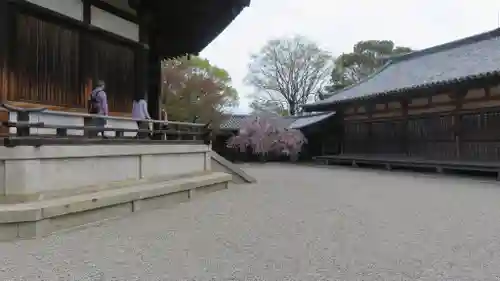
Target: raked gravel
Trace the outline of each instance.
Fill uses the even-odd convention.
[[[233,186],[228,190],[213,193],[171,208],[140,213],[122,219],[107,221],[101,224],[40,239],[5,243],[0,243],[0,280],[201,280],[295,280],[299,281],[338,280],[440,280],[481,281],[500,280],[500,183],[457,177],[427,176],[415,173],[402,173],[356,169],[309,167],[288,164],[245,165],[248,172],[258,179],[258,184]]]

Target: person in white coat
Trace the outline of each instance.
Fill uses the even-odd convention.
[[[132,113],[132,117],[137,123],[138,129],[145,130],[149,130],[149,124],[148,120],[151,120],[151,117],[148,111],[148,107],[147,102],[144,98],[137,98],[133,100]],[[138,138],[147,138],[149,134],[150,133],[144,132],[138,132],[137,137]]]

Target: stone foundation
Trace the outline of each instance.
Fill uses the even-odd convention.
[[[39,237],[58,231],[112,218],[121,217],[132,212],[167,207],[180,202],[186,202],[197,195],[226,188],[232,179],[230,174],[211,171],[211,151],[209,145],[181,144],[140,144],[134,145],[123,144],[119,145],[47,145],[39,147],[23,146],[13,147],[0,147],[0,197],[2,201],[0,205],[0,240]]]
[[[93,192],[133,184],[142,179],[159,179],[166,180],[187,175],[204,173],[211,170],[210,147],[206,145],[182,144],[162,144],[150,145],[140,144],[138,145],[60,145],[36,147],[22,146],[12,148],[0,147],[0,197],[3,203],[13,203],[54,198],[74,195],[87,192]]]

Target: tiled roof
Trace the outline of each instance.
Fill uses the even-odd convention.
[[[289,128],[294,129],[298,129],[303,128],[321,121],[326,119],[335,114],[335,112],[331,112],[329,113],[312,115],[310,116],[304,116],[300,118],[297,118],[289,127]]]
[[[356,84],[339,91],[327,99],[303,106],[307,110],[314,110],[318,106],[335,104],[341,102],[367,98],[379,95],[405,92],[409,90],[433,87],[434,86],[450,84],[467,80],[496,75],[500,75],[500,28],[494,30],[441,45],[399,56],[394,58],[390,61],[376,73]]]
[[[223,121],[220,126],[220,129],[227,130],[239,130],[242,121],[250,115],[239,114],[235,114],[233,115],[225,115]]]
[[[283,127],[295,129],[299,129],[314,124],[323,120],[335,114],[335,112],[328,113],[324,113],[311,115],[299,116],[286,116],[288,117],[275,116],[272,117],[274,123],[275,121],[279,127]],[[233,114],[235,115],[226,115],[225,120],[221,123],[220,128],[224,130],[230,130],[235,131],[240,129],[242,123],[246,118],[252,115]]]

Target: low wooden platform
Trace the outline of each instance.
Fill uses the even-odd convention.
[[[315,161],[326,164],[349,164],[356,167],[358,164],[375,165],[384,166],[389,170],[396,167],[415,168],[427,168],[436,169],[437,172],[441,173],[445,170],[468,171],[493,172],[497,173],[497,179],[500,180],[500,162],[479,162],[463,160],[458,160],[454,161],[422,159],[407,157],[402,157],[387,155],[350,155],[345,154],[341,155],[330,155],[318,156],[314,158]]]

